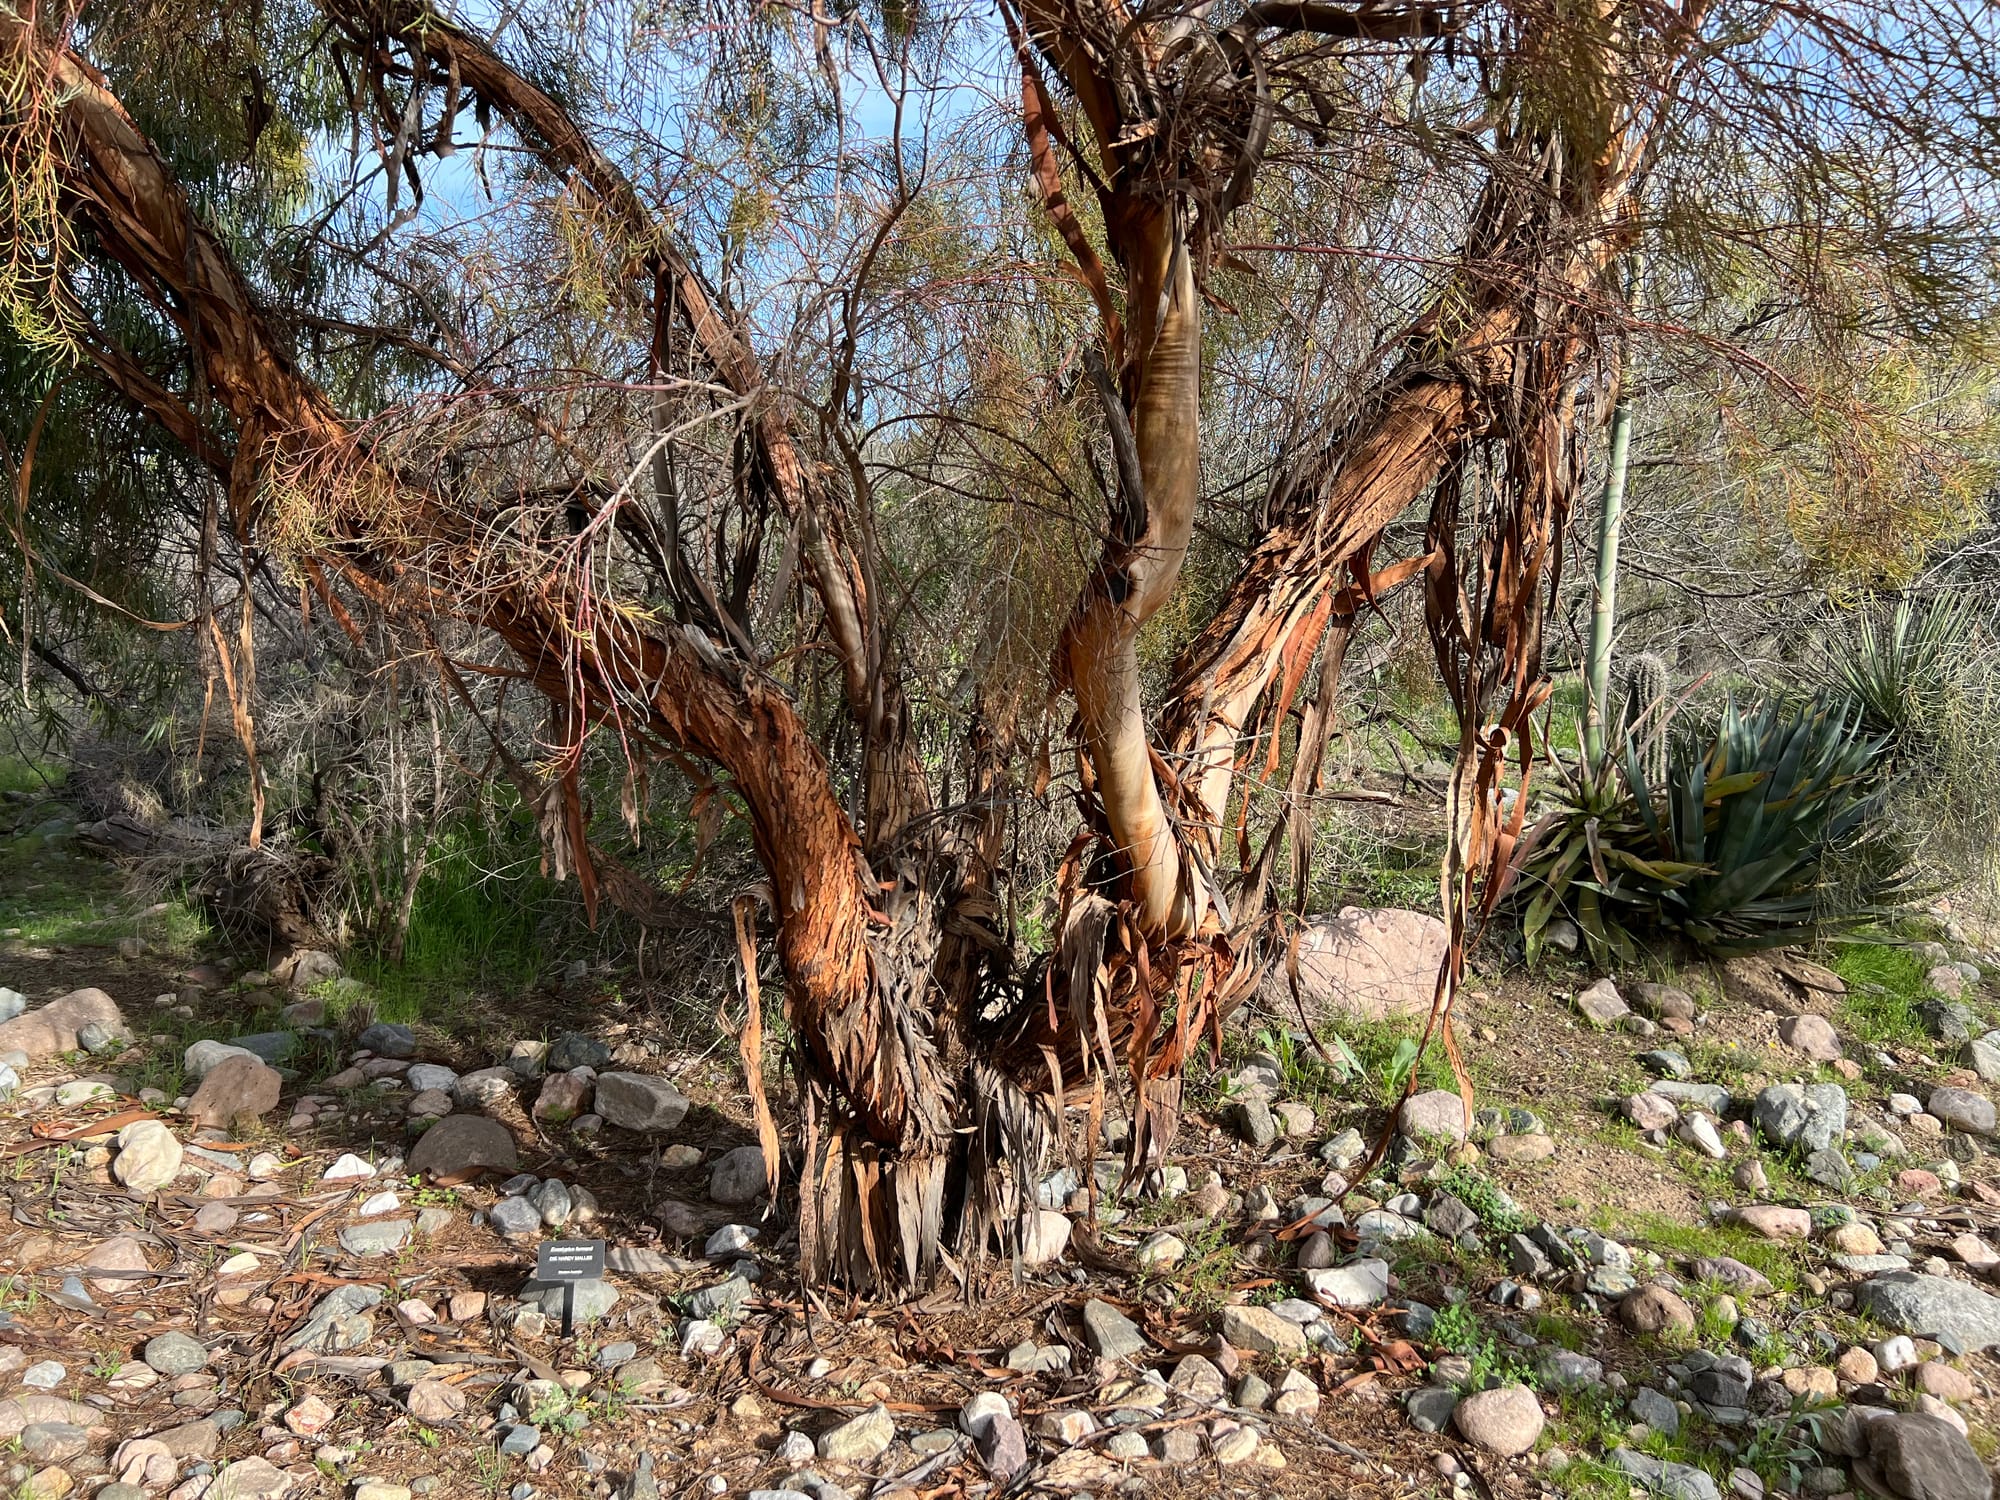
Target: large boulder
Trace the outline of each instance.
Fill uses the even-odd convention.
[[[258,1118],[275,1108],[279,1102],[283,1079],[277,1072],[254,1056],[238,1053],[225,1058],[205,1073],[187,1109],[188,1117],[200,1126],[228,1127],[241,1117]]]
[[[498,1121],[482,1115],[454,1114],[429,1127],[409,1154],[408,1165],[412,1172],[427,1173],[441,1179],[456,1179],[480,1168],[508,1174],[519,1170],[518,1148],[510,1131]]]
[[[102,989],[90,988],[75,990],[39,1008],[0,1024],[0,1052],[22,1050],[31,1062],[40,1062],[63,1053],[80,1050],[78,1032],[92,1024],[102,1027],[113,1037],[129,1040],[131,1035],[115,1002]]]
[[[1892,1329],[1924,1338],[1945,1334],[1970,1353],[2000,1346],[2000,1298],[1964,1281],[1910,1272],[1893,1272],[1862,1283],[1855,1289],[1858,1307]]]
[[[1357,1018],[1374,1021],[1428,1013],[1432,1005],[1437,975],[1450,941],[1444,922],[1426,913],[1409,910],[1347,907],[1333,917],[1308,928],[1301,937],[1298,953],[1299,992],[1320,1019]],[[1289,985],[1281,965],[1271,982],[1283,989]]]

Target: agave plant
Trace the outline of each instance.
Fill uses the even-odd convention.
[[[1778,945],[1883,914],[1909,898],[1909,862],[1896,850],[1885,850],[1856,866],[1861,875],[1836,887],[1827,877],[1828,856],[1883,837],[1873,823],[1883,793],[1870,777],[1885,745],[1852,710],[1772,702],[1746,712],[1729,702],[1711,738],[1675,746],[1664,785],[1653,787],[1629,747],[1621,768],[1581,774],[1558,808],[1525,836],[1510,897],[1520,909],[1530,962],[1539,955],[1549,922],[1560,912],[1573,918],[1598,963],[1634,959],[1640,934],[1677,936],[1713,953],[1731,953]]]

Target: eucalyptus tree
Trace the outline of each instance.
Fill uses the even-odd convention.
[[[1440,1019],[1520,822],[1502,816],[1502,784],[1532,764],[1545,615],[1585,454],[1601,333],[1622,316],[1611,268],[1645,228],[1689,286],[1768,285],[1806,305],[1839,267],[1912,307],[1987,295],[1986,239],[1950,205],[1984,201],[1983,58],[1951,42],[1956,9],[1645,4],[1003,1],[996,7],[582,6],[479,25],[418,0],[279,0],[255,10],[119,3],[0,15],[10,389],[70,427],[107,422],[101,403],[64,405],[80,371],[176,465],[149,519],[202,561],[192,597],[253,763],[258,602],[293,588],[311,626],[365,656],[380,620],[483,728],[587,904],[647,896],[592,836],[585,748],[616,743],[628,822],[644,826],[647,768],[670,763],[744,822],[766,881],[738,905],[746,972],[756,973],[751,907],[768,908],[799,1085],[798,1205],[807,1272],[889,1291],[927,1281],[944,1253],[1014,1249],[1036,1177],[1082,1103],[1089,1150],[1110,1094],[1127,1093],[1135,1179],[1171,1149],[1187,1061],[1274,959],[1275,861],[1289,847],[1298,892],[1347,631],[1381,592],[1420,581],[1439,666],[1462,723],[1442,895],[1457,941],[1437,989]],[[1050,745],[1073,751],[1071,842],[1045,946],[1017,927],[1011,817],[1055,784]],[[21,421],[8,434],[26,515],[64,500]],[[205,580],[218,555],[236,561],[240,621],[225,632]],[[1698,314],[1671,337],[1725,365],[1736,347]],[[749,1027],[745,1055],[773,1177],[781,1156]],[[1289,756],[1278,826],[1251,838],[1251,809]],[[1377,555],[1425,504],[1420,543],[1399,559]]]

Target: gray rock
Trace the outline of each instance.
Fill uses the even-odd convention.
[[[1613,981],[1607,977],[1598,979],[1579,993],[1576,998],[1577,1009],[1587,1020],[1600,1027],[1613,1025],[1629,1014],[1630,1009]]]
[[[1767,1139],[1782,1147],[1797,1146],[1808,1152],[1838,1148],[1847,1123],[1848,1099],[1844,1089],[1834,1084],[1777,1084],[1764,1089],[1752,1104],[1752,1122]]]
[[[357,1040],[357,1045],[379,1056],[399,1060],[415,1058],[417,1050],[415,1034],[409,1026],[395,1023],[377,1022],[364,1029]]]
[[[474,1110],[504,1106],[513,1099],[520,1075],[510,1067],[492,1067],[461,1074],[451,1089],[454,1102],[461,1109]]]
[[[1228,1111],[1229,1124],[1239,1137],[1257,1149],[1266,1149],[1277,1140],[1282,1132],[1268,1101],[1260,1094],[1254,1093],[1231,1104]]]
[[[39,1008],[31,1010],[0,1023],[0,1053],[20,1050],[30,1062],[44,1061],[59,1054],[80,1050],[77,1033],[82,1027],[95,1023],[123,1040],[131,1036],[114,1001],[102,989],[88,988],[74,991]]]
[[[1692,1076],[1693,1067],[1683,1051],[1677,1048],[1662,1048],[1640,1054],[1637,1059],[1640,1065],[1658,1077],[1674,1080],[1685,1080]]]
[[[342,1286],[327,1294],[315,1307],[305,1323],[285,1341],[287,1350],[307,1350],[323,1353],[342,1353],[365,1345],[374,1337],[374,1321],[369,1311],[382,1301],[382,1288],[371,1286]]]
[[[232,1461],[217,1474],[211,1487],[206,1491],[205,1500],[277,1500],[293,1489],[293,1477],[261,1457],[251,1456]]]
[[[275,1064],[288,1060],[297,1053],[299,1041],[297,1034],[291,1031],[275,1031],[240,1036],[232,1039],[230,1045],[248,1052],[268,1064]]]
[[[719,1283],[695,1292],[689,1299],[688,1307],[691,1317],[720,1324],[738,1321],[752,1293],[751,1283],[743,1276],[733,1276]]]
[[[353,1255],[366,1258],[394,1253],[409,1243],[413,1222],[408,1219],[384,1219],[367,1221],[344,1228],[338,1237],[343,1248]]]
[[[1932,1091],[1927,1106],[1927,1111],[1950,1127],[1972,1135],[1989,1136],[1993,1134],[1996,1122],[1995,1105],[1982,1095],[1967,1089],[1944,1087]]]
[[[487,1215],[488,1224],[504,1238],[512,1240],[533,1238],[541,1233],[543,1223],[540,1211],[534,1204],[521,1197],[506,1197],[497,1202]]]
[[[544,1227],[554,1231],[568,1223],[574,1211],[574,1203],[568,1186],[558,1179],[550,1179],[541,1183],[526,1196],[540,1214]]]
[[[1177,1363],[1169,1380],[1169,1387],[1197,1402],[1208,1404],[1220,1402],[1227,1395],[1227,1384],[1222,1372],[1206,1357],[1196,1354],[1182,1357]]]
[[[1917,1007],[1917,1014],[1928,1035],[1940,1040],[1964,1041],[1970,1038],[1975,1019],[1969,1008],[1951,998],[1926,1000]],[[1942,971],[1934,969],[1931,974],[1937,975]]]
[[[81,1457],[90,1447],[89,1429],[73,1423],[44,1422],[31,1424],[21,1431],[18,1438],[22,1453],[36,1464],[58,1464]],[[38,1487],[25,1486],[16,1493],[36,1494],[47,1493]]]
[[[674,1129],[684,1120],[690,1106],[689,1101],[669,1080],[652,1075],[627,1072],[605,1072],[596,1081],[594,1111],[611,1125],[639,1132],[658,1133]]]
[[[1603,1384],[1604,1372],[1602,1364],[1594,1358],[1566,1349],[1546,1349],[1536,1361],[1537,1372],[1545,1385],[1561,1390],[1584,1390]]]
[[[1650,1387],[1642,1386],[1635,1390],[1628,1403],[1628,1408],[1634,1419],[1670,1439],[1678,1434],[1680,1423],[1680,1410],[1673,1400]]]
[[[1266,1306],[1225,1306],[1220,1316],[1220,1333],[1232,1347],[1265,1354],[1286,1355],[1302,1353],[1306,1347],[1306,1339],[1299,1326]],[[1335,1273],[1313,1273],[1322,1276]]]
[[[718,1159],[711,1170],[708,1195],[716,1203],[733,1206],[752,1203],[767,1190],[765,1166],[761,1148],[757,1146],[742,1146],[731,1150]],[[600,1101],[604,1080],[600,1078]]]
[[[1151,1347],[1144,1335],[1132,1321],[1109,1303],[1093,1298],[1085,1303],[1082,1315],[1086,1340],[1095,1353],[1105,1359],[1122,1359],[1142,1355]]]
[[[1928,1337],[1950,1336],[1968,1353],[2000,1346],[2000,1298],[1960,1280],[1900,1271],[1863,1282],[1855,1291],[1857,1307],[1884,1325],[1907,1334]]]
[[[1619,1447],[1608,1456],[1612,1464],[1647,1489],[1669,1500],[1722,1500],[1715,1481],[1703,1471],[1690,1465],[1666,1462],[1629,1448]]]
[[[1649,1085],[1648,1092],[1671,1100],[1679,1104],[1688,1104],[1719,1117],[1727,1113],[1731,1102],[1730,1092],[1723,1085],[1664,1079]]]
[[[1993,1481],[1966,1437],[1954,1424],[1929,1414],[1899,1413],[1870,1422],[1865,1430],[1871,1459],[1891,1490],[1908,1500],[1989,1500]]]
[[[525,1457],[540,1445],[541,1435],[537,1427],[526,1424],[514,1424],[507,1429],[499,1444],[499,1450],[504,1456]]]
[[[551,1042],[545,1056],[545,1068],[551,1072],[566,1072],[579,1067],[602,1070],[612,1062],[612,1049],[604,1042],[587,1034],[573,1031],[561,1034]]]
[[[529,1280],[523,1287],[521,1295],[524,1302],[538,1308],[553,1320],[562,1316],[567,1288],[573,1288],[572,1316],[577,1325],[598,1321],[610,1313],[620,1299],[619,1289],[604,1280],[589,1278],[570,1283]]]
[[[143,1348],[144,1363],[161,1374],[171,1378],[199,1371],[207,1365],[208,1352],[199,1341],[180,1331],[172,1331],[152,1337]]]
[[[1405,1411],[1413,1427],[1424,1433],[1435,1433],[1443,1430],[1451,1421],[1458,1399],[1457,1392],[1445,1386],[1425,1386],[1410,1392],[1405,1401]]]
[[[460,1076],[455,1070],[440,1065],[419,1063],[410,1067],[404,1076],[409,1088],[416,1094],[435,1090],[449,1092],[454,1088]]]
[[[1432,1002],[1436,975],[1448,945],[1448,931],[1436,916],[1410,910],[1346,907],[1331,919],[1308,926],[1301,936],[1298,953],[1299,984],[1304,1000],[1336,1024],[1352,1016],[1374,1021],[1427,1014]]]

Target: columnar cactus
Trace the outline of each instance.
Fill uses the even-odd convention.
[[[1651,791],[1662,790],[1667,779],[1669,695],[1670,687],[1667,666],[1659,655],[1648,652],[1632,655],[1623,664],[1623,732],[1637,754],[1640,767]]]

